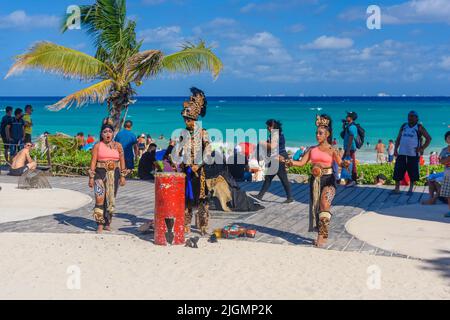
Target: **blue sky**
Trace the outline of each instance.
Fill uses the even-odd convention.
[[[187,95],[189,86],[198,85],[210,95],[374,95],[382,92],[394,95],[450,95],[450,0],[398,0],[370,1],[302,0],[254,1],[232,0],[213,1],[199,0],[128,0],[129,17],[137,21],[139,38],[144,40],[144,49],[160,49],[167,53],[175,52],[182,42],[203,39],[215,47],[215,51],[224,63],[224,71],[215,82],[208,73],[185,76],[164,74],[154,80],[148,80],[138,91],[139,95],[148,96]],[[59,21],[68,6],[74,4],[90,4],[95,0],[14,0],[0,3],[0,75],[6,75],[14,56],[23,52],[37,41],[47,40],[93,54],[91,39],[81,30],[74,30],[62,35],[58,30]],[[73,80],[64,80],[57,76],[43,74],[37,71],[27,71],[20,75],[0,81],[0,96],[62,96],[84,87],[86,83]],[[381,7],[381,30],[369,30],[366,26],[366,8],[374,3]]]

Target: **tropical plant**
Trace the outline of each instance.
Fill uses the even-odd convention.
[[[34,68],[47,72],[59,74],[66,78],[74,78],[86,81],[96,81],[93,85],[67,96],[48,108],[55,111],[71,107],[75,102],[77,107],[90,103],[102,103],[107,102],[109,117],[117,133],[125,117],[121,119],[123,112],[134,102],[135,86],[141,85],[143,80],[154,77],[164,71],[187,73],[210,71],[216,79],[223,67],[220,60],[213,52],[212,48],[207,46],[204,41],[200,41],[196,44],[190,43],[183,44],[180,51],[166,55],[160,50],[149,50],[141,51],[142,41],[137,41],[136,30],[136,22],[126,18],[126,0],[96,0],[95,4],[80,6],[81,16],[81,25],[93,39],[96,50],[95,56],[49,42],[38,42],[27,52],[16,57],[16,60],[6,76],[6,78],[21,71]],[[63,21],[62,32],[66,32],[70,27],[71,18],[68,14]]]

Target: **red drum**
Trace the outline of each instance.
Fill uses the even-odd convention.
[[[185,173],[157,173],[155,176],[155,197],[154,232],[154,243],[157,245],[168,245],[166,244],[180,245],[185,243],[184,230],[185,200]]]

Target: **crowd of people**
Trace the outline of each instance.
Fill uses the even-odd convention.
[[[24,109],[16,108],[13,113],[13,109],[10,105],[5,108],[5,114],[2,118],[0,126],[1,139],[4,145],[4,156],[7,162],[11,163],[15,155],[24,148],[26,143],[31,143],[33,124],[31,116],[33,111],[32,105],[26,105]]]
[[[125,177],[137,166],[138,177],[143,180],[153,180],[156,172],[169,172],[178,171],[186,174],[186,200],[185,231],[190,232],[191,220],[195,215],[197,225],[202,234],[206,234],[209,220],[207,177],[208,166],[203,158],[197,164],[195,157],[197,150],[209,156],[220,154],[227,171],[235,181],[264,181],[258,194],[248,195],[260,204],[276,175],[280,180],[286,194],[285,204],[294,202],[287,172],[289,167],[311,164],[310,187],[310,231],[317,231],[316,245],[320,247],[326,243],[332,214],[331,207],[338,182],[353,188],[358,182],[358,168],[357,153],[365,144],[365,131],[357,121],[357,112],[347,112],[340,133],[344,145],[340,146],[333,134],[333,120],[324,113],[316,118],[316,145],[308,148],[302,147],[292,156],[286,151],[286,141],[281,122],[274,119],[267,120],[266,125],[269,135],[267,141],[260,141],[253,152],[239,145],[229,154],[223,149],[213,151],[206,129],[197,130],[197,119],[206,113],[206,97],[201,90],[193,88],[191,99],[184,103],[182,116],[192,141],[186,144],[180,144],[183,138],[169,141],[165,149],[160,150],[150,135],[143,134],[136,136],[133,132],[133,121],[125,121],[122,129],[115,135],[113,125],[107,119],[103,122],[99,142],[90,133],[86,139],[81,131],[76,137],[78,148],[92,151],[92,159],[89,171],[89,186],[94,189],[95,199],[94,218],[98,225],[98,231],[109,230],[115,207],[115,197],[119,186],[125,185]],[[391,194],[399,194],[402,181],[409,180],[409,196],[413,193],[415,183],[420,179],[419,171],[425,151],[429,146],[432,138],[419,119],[417,112],[410,111],[406,122],[401,125],[396,140],[390,140],[386,147],[381,138],[375,146],[377,164],[393,163],[395,187]],[[28,104],[24,109],[7,107],[1,122],[1,136],[5,146],[4,155],[11,166],[10,174],[20,176],[25,172],[36,168],[36,162],[31,158],[33,122],[31,116],[34,109]],[[427,176],[430,198],[422,203],[430,205],[438,201],[447,202],[450,210],[450,131],[445,134],[445,146],[438,155],[435,151],[430,154],[430,165],[441,164],[446,168],[443,172],[432,172]],[[383,185],[389,179],[381,173],[376,176],[375,185]],[[172,154],[183,155],[183,162],[177,164],[172,158]],[[266,158],[259,156],[263,148]]]

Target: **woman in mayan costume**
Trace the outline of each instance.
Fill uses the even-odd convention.
[[[95,200],[95,206],[93,214],[98,226],[97,232],[100,233],[104,230],[110,231],[110,227],[115,208],[115,203],[118,186],[125,186],[125,177],[128,171],[126,169],[123,149],[120,143],[113,141],[113,136],[114,128],[109,124],[103,124],[101,131],[100,142],[95,145],[92,150],[92,157],[89,172],[89,187],[94,188]]]
[[[318,145],[310,148],[305,154],[300,161],[287,160],[282,158],[281,160],[286,162],[287,166],[303,166],[308,163],[312,163],[312,170],[310,180],[310,197],[309,232],[318,231],[318,236],[315,245],[322,248],[326,243],[328,237],[329,227],[331,216],[331,204],[335,196],[336,190],[336,182],[332,167],[334,161],[342,167],[348,167],[350,163],[347,161],[343,162],[339,154],[332,146],[332,123],[331,118],[327,115],[322,115],[316,117],[316,127],[317,125],[316,137]]]
[[[186,134],[180,137],[180,143],[175,146],[175,151],[181,157],[182,161],[180,168],[186,175],[186,200],[185,223],[185,232],[189,234],[193,213],[193,209],[197,207],[197,214],[195,218],[195,223],[202,235],[206,235],[209,221],[209,210],[207,202],[207,197],[208,193],[204,166],[205,162],[211,155],[211,148],[209,138],[206,130],[201,127],[198,121],[199,116],[204,117],[206,114],[207,101],[203,91],[196,88],[191,88],[192,95],[189,101],[185,101],[183,105],[182,115],[186,126]]]

